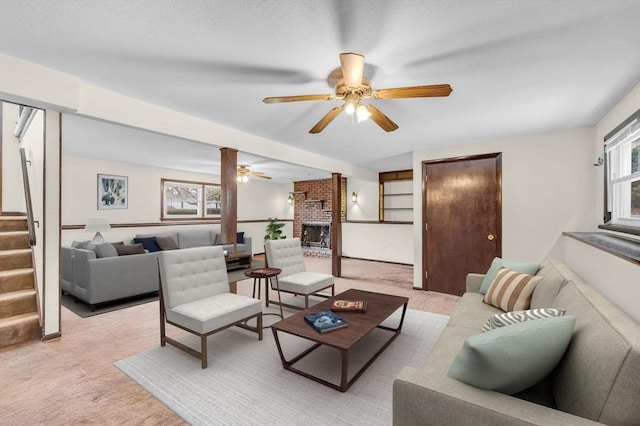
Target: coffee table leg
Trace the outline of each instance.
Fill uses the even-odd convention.
[[[347,390],[349,386],[348,377],[348,350],[340,350],[341,356],[341,381],[339,390],[343,392]]]

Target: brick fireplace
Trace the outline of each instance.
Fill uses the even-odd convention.
[[[331,192],[331,179],[325,179],[321,180],[303,181],[294,183],[294,209],[293,236],[299,238],[304,242],[303,229],[303,224],[313,225],[313,227],[307,229],[307,236],[311,237],[313,232],[315,242],[314,246],[320,247],[321,243],[319,239],[320,232],[322,232],[327,248],[330,248],[331,237],[330,233],[331,215],[333,210]],[[347,182],[344,176],[341,181],[342,200],[341,217],[341,221],[346,221],[346,188]]]

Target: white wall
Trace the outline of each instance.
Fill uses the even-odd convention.
[[[414,258],[414,285],[420,287],[422,266],[421,189],[422,161],[497,152],[502,152],[502,256],[517,261],[541,261],[548,253],[563,231],[594,230],[595,224],[592,212],[595,195],[595,175],[593,161],[595,152],[593,142],[595,132],[593,127],[578,128],[474,144],[454,146],[414,152],[413,160],[414,178],[414,221],[413,236]]]
[[[568,237],[562,237],[554,253],[588,283],[617,305],[638,322],[640,322],[640,291],[640,266]],[[640,83],[607,113],[595,127],[594,149],[598,156],[603,152],[603,137],[611,131],[640,108]],[[595,185],[596,196],[591,211],[594,222],[594,226],[588,231],[602,231],[597,228],[596,224],[602,224],[603,210],[603,193],[604,167],[594,167]],[[640,237],[627,234],[620,234],[627,238],[640,239]]]
[[[68,156],[64,156],[62,171],[62,225],[84,225],[88,217],[105,217],[111,224],[124,223],[160,223],[161,195],[161,178],[217,183],[221,182],[218,175],[196,173],[160,168]],[[238,185],[238,220],[259,221],[238,224],[238,230],[252,237],[253,252],[263,252],[262,241],[266,224],[264,221],[270,216],[289,220],[293,215],[287,203],[288,192],[292,190],[292,185],[276,183],[253,179],[246,183]],[[97,174],[119,175],[128,177],[129,198],[127,209],[105,210],[97,210]],[[114,228],[103,234],[108,241],[130,240],[136,233],[145,233],[166,232],[179,229],[180,226],[159,226],[155,227]],[[64,230],[62,236],[62,245],[69,245],[74,240],[91,239],[94,234],[81,230]],[[206,228],[220,230],[220,225],[188,225],[189,229]]]
[[[26,212],[25,206],[19,150],[20,144],[13,134],[19,115],[19,105],[4,102],[2,105],[2,138],[3,142],[2,147],[2,179],[3,183],[2,198],[2,210],[6,212]]]
[[[562,255],[561,260],[589,284],[633,318],[636,322],[640,323],[640,289],[638,285],[640,281],[640,266],[631,262],[615,256],[577,240],[564,236],[562,242]]]
[[[342,252],[343,256],[356,258],[398,263],[407,264],[412,264],[414,260],[413,257],[412,240],[413,226],[409,224],[361,223],[351,223],[347,222],[342,224],[343,241]]]
[[[347,220],[356,221],[366,220],[369,221],[378,221],[379,189],[379,185],[377,181],[368,181],[355,178],[347,178],[347,188],[346,192],[347,204]],[[356,203],[351,202],[351,196],[354,191],[358,194],[358,199]]]

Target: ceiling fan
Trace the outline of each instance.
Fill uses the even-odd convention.
[[[268,176],[261,172],[252,172],[247,165],[239,165],[237,172],[237,180],[240,182],[247,182],[249,179],[249,177],[253,177],[265,179],[273,179],[269,176]]]
[[[262,100],[265,104],[275,103],[320,100],[345,100],[343,105],[332,108],[308,133],[316,134],[320,132],[335,118],[343,111],[350,115],[355,112],[359,122],[370,118],[385,131],[389,132],[398,129],[397,125],[376,107],[371,104],[362,104],[361,101],[368,98],[379,99],[413,98],[424,97],[447,97],[452,91],[449,84],[428,85],[372,90],[370,81],[363,76],[364,70],[364,56],[356,53],[340,53],[341,67],[333,71],[328,78],[337,80],[334,94],[324,94],[268,97]]]

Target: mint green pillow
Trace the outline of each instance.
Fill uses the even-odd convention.
[[[535,275],[540,268],[540,264],[535,264],[516,262],[505,260],[495,256],[481,284],[479,292],[481,294],[485,294],[495,279],[500,269],[503,267],[514,271],[531,275]]]
[[[510,325],[472,336],[466,339],[448,371],[447,376],[478,388],[492,390],[508,394],[514,394],[530,387],[544,379],[555,367],[563,356],[571,340],[575,323],[575,316],[565,316],[538,319]]]

